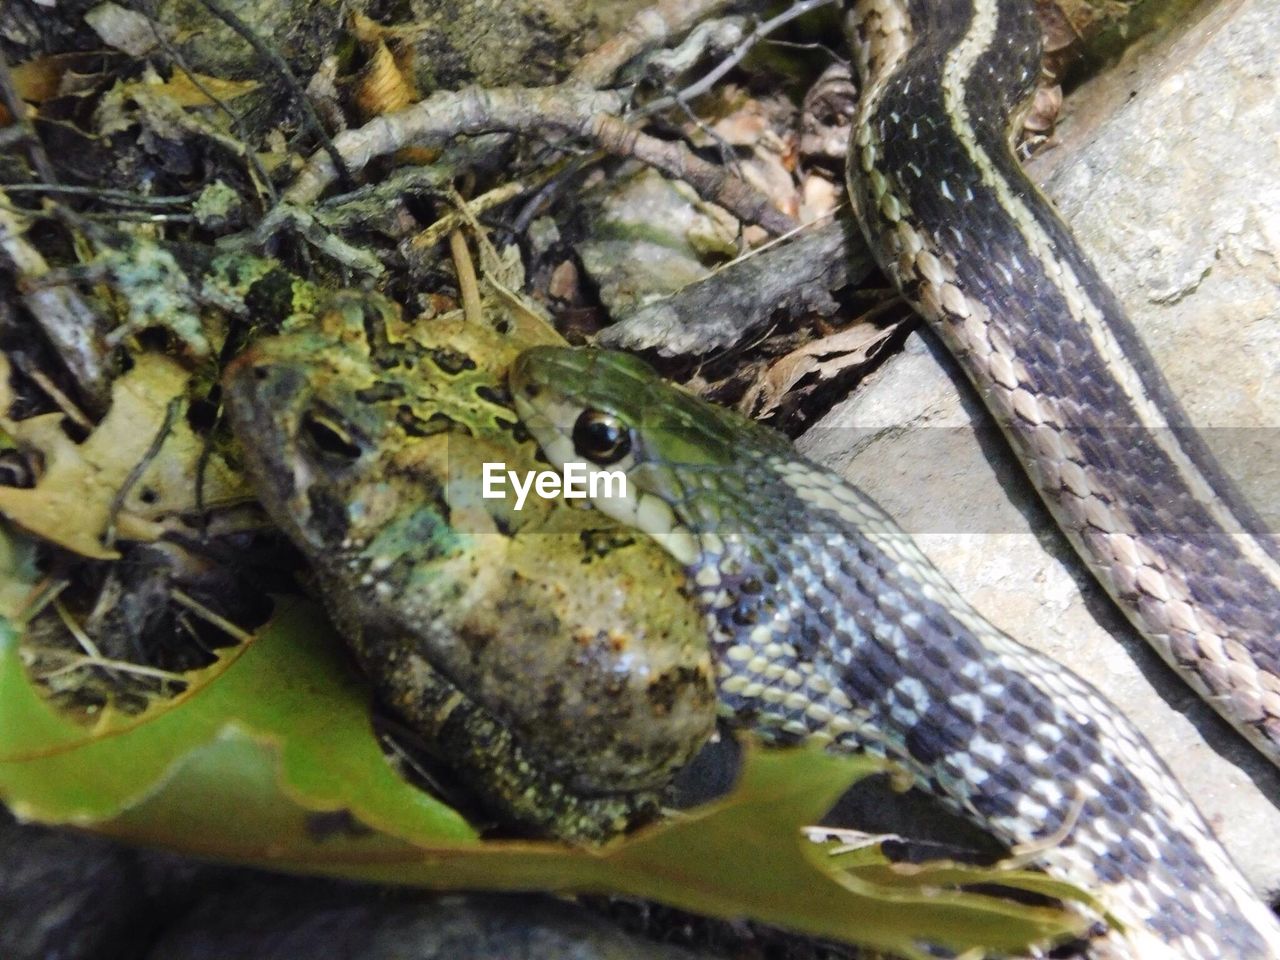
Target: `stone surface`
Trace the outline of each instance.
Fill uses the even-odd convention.
[[[614,316],[625,314],[649,302],[661,299],[708,275],[712,269],[693,238],[700,233],[714,235],[719,229],[687,185],[668,179],[650,168],[642,168],[626,177],[603,184],[593,191],[584,211],[587,235],[574,245],[588,276],[597,287],[600,300]]]
[[[287,883],[275,878],[264,878],[204,899],[182,924],[174,926],[146,955],[146,960],[224,960],[229,957],[277,960],[311,957],[326,960],[578,960],[697,960],[699,955],[625,934],[606,920],[569,903],[539,896],[510,897],[467,895],[428,897],[421,894],[390,893],[316,882]]]
[[[1178,37],[1109,72],[1069,102],[1059,144],[1032,167],[1116,290],[1183,404],[1229,472],[1265,516],[1274,517],[1280,396],[1280,157],[1280,7],[1271,0],[1220,3]],[[1271,894],[1280,889],[1280,775],[1191,693],[1124,622],[1057,532],[967,383],[931,335],[913,335],[905,351],[801,439],[800,448],[863,487],[920,540],[922,547],[965,596],[996,624],[1066,664],[1095,684],[1146,732],[1255,884]]]
[[[0,956],[5,960],[329,960],[612,960],[715,960],[719,953],[681,949],[625,932],[604,918],[571,903],[546,896],[437,895],[411,889],[391,890],[363,884],[273,875],[252,869],[201,863],[175,855],[132,848],[76,832],[15,824],[0,808]]]

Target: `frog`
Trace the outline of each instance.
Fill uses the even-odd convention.
[[[245,469],[265,510],[307,559],[318,595],[385,707],[444,756],[460,782],[498,822],[521,831],[581,843],[602,843],[658,816],[670,781],[713,733],[717,704],[706,633],[677,564],[647,540],[590,508],[562,498],[485,497],[484,463],[523,473],[549,466],[513,411],[505,383],[508,368],[520,351],[549,335],[500,297],[488,296],[480,319],[455,310],[427,321],[410,320],[393,300],[372,291],[334,291],[274,334],[257,339],[228,366],[222,380],[227,417],[243,451]]]

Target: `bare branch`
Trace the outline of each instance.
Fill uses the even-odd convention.
[[[729,55],[699,80],[670,97],[662,98],[646,105],[639,112],[646,115],[661,111],[680,102],[686,102],[704,94],[709,91],[763,39],[787,23],[820,7],[830,5],[837,0],[800,0],[776,16],[761,24],[741,41]]]
[[[604,150],[617,155],[633,157],[669,175],[686,182],[702,197],[723,207],[741,220],[759,225],[774,235],[784,234],[799,226],[795,220],[778,210],[765,194],[733,175],[724,168],[701,159],[682,142],[661,140],[643,133],[615,116],[597,115],[589,133]]]
[[[701,355],[729,347],[770,324],[815,314],[831,316],[840,309],[830,293],[858,282],[872,271],[872,261],[861,237],[847,219],[802,228],[796,236],[755,251],[666,298],[647,305],[599,334],[597,343],[636,350],[655,349],[664,356]]]
[[[670,38],[682,34],[704,18],[717,15],[732,5],[732,0],[661,0],[655,4],[636,13],[622,31],[582,58],[571,74],[571,81],[596,87],[608,84],[627,63]]]
[[[533,130],[580,133],[597,112],[619,113],[624,103],[622,94],[595,91],[576,83],[537,88],[465,88],[459,91],[441,91],[402,111],[381,115],[363,126],[343,132],[334,138],[334,146],[352,171],[361,170],[372,161],[409,145],[432,146],[458,135],[474,135],[499,131],[520,132]],[[317,152],[284,195],[284,202],[302,206],[312,203],[336,177],[330,157]]]
[[[719,167],[696,156],[683,143],[663,141],[632,128],[616,116],[624,104],[619,93],[592,90],[576,83],[539,88],[468,88],[461,91],[439,93],[405,110],[379,117],[364,126],[335,137],[335,145],[351,168],[359,171],[376,157],[390,154],[410,144],[431,145],[460,134],[554,132],[585,137],[614,155],[633,157],[690,184],[703,197],[723,206],[740,219],[757,224],[777,235],[795,228],[794,220],[774,208],[766,196]],[[307,206],[334,180],[334,169],[327,156],[316,153],[284,196],[285,203]]]
[[[109,402],[109,378],[102,320],[74,289],[63,285],[42,288],[37,282],[51,270],[44,257],[24,238],[27,222],[15,208],[9,206],[7,197],[0,191],[0,255],[11,264],[23,302],[42,329],[74,380],[85,404],[93,415],[102,414]]]

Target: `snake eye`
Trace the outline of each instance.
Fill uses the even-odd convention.
[[[630,434],[626,427],[617,417],[597,410],[587,410],[579,416],[573,428],[572,439],[577,453],[599,465],[607,465],[617,462],[629,452],[631,445]]]

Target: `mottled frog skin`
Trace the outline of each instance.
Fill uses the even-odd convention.
[[[261,500],[273,518],[310,560],[322,599],[385,703],[444,753],[466,785],[501,819],[569,840],[599,841],[655,815],[663,787],[708,737],[714,723],[715,695],[703,624],[683,590],[681,571],[661,550],[592,510],[530,496],[521,512],[509,501],[481,499],[481,463],[500,460],[513,470],[547,469],[507,404],[506,368],[528,340],[513,332],[521,325],[495,303],[488,315],[496,328],[473,325],[454,315],[410,327],[391,303],[375,294],[339,293],[296,328],[257,342],[231,365],[224,378],[227,409]]]

